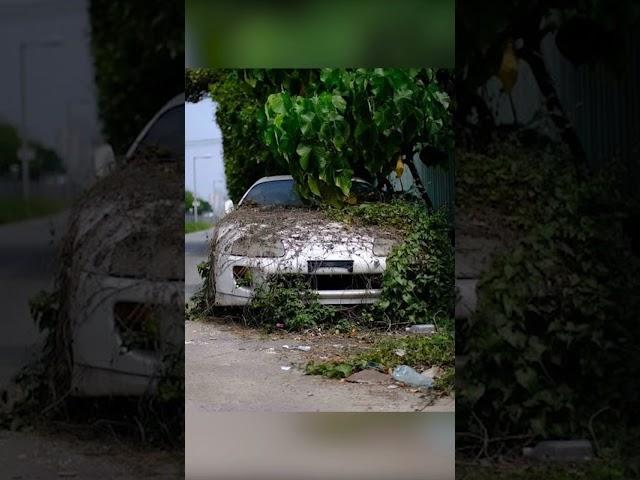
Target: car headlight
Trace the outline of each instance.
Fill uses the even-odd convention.
[[[276,239],[253,239],[241,238],[233,243],[230,250],[230,254],[238,256],[255,257],[283,257],[285,254],[284,246],[282,240]]]
[[[387,257],[391,252],[393,248],[397,245],[397,241],[387,238],[377,238],[374,240],[373,251],[374,255],[383,257]]]
[[[130,278],[143,278],[149,280],[179,280],[184,279],[184,265],[181,260],[181,245],[175,235],[140,233],[132,233],[113,246],[108,271],[109,275]],[[96,255],[96,262],[100,262],[103,255]]]

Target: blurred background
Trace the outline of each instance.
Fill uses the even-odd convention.
[[[185,108],[185,232],[189,233],[210,226],[215,220],[224,214],[224,203],[228,198],[223,160],[222,135],[215,119],[216,104],[208,96],[196,103],[187,102]],[[199,199],[195,209],[193,204],[195,198]]]
[[[419,66],[454,67],[455,3],[450,0],[397,0],[391,3],[385,0],[352,1],[330,0],[291,1],[285,0],[266,2],[255,0],[237,2],[225,0],[214,2],[199,0],[186,0],[186,67],[270,67],[274,68],[335,67],[415,67]]]

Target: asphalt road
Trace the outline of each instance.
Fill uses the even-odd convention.
[[[208,247],[213,229],[187,234],[185,236],[185,302],[188,302],[192,296],[202,286],[202,280],[197,270],[197,265],[203,261],[207,260],[208,254]]]
[[[0,226],[0,301],[2,312],[0,319],[0,387],[6,385],[10,378],[39,351],[42,337],[31,317],[29,309],[29,299],[42,290],[52,288],[55,268],[56,249],[64,233],[69,212],[65,211],[52,216]]]

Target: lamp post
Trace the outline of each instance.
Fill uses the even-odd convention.
[[[209,159],[213,157],[210,155],[194,155],[193,158],[193,178],[194,182],[193,189],[193,193],[194,201],[193,199],[194,215],[194,222],[198,222],[198,210],[199,202],[197,196],[197,187],[196,180],[197,182],[196,167],[196,159]]]
[[[20,86],[21,131],[21,144],[18,150],[17,155],[21,162],[23,199],[28,200],[29,196],[29,162],[34,159],[35,154],[32,149],[28,146],[27,139],[27,123],[26,100],[26,53],[28,47],[54,47],[59,46],[62,42],[58,39],[50,39],[41,41],[21,41],[19,45],[19,64]]]

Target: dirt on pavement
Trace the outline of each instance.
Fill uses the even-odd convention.
[[[364,411],[397,412],[426,411],[455,411],[454,398],[439,398],[402,386],[398,386],[390,379],[387,384],[358,384],[304,374],[304,365],[311,360],[322,361],[342,358],[347,354],[366,348],[373,340],[365,334],[312,336],[283,333],[267,334],[237,325],[218,322],[200,322],[186,321],[185,326],[185,373],[186,403],[189,409],[205,411],[265,411],[269,412]],[[305,351],[294,347],[309,346],[311,350]]]
[[[92,441],[82,440],[72,435],[43,432],[22,432],[0,431],[0,463],[2,470],[0,477],[4,479],[39,480],[66,478],[87,480],[108,478],[121,480],[150,479],[173,479],[184,478],[184,465],[178,454],[137,450],[113,441]]]

